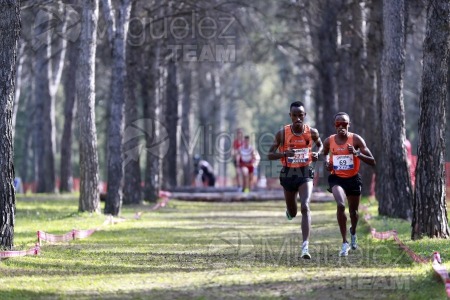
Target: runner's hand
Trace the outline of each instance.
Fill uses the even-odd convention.
[[[358,152],[356,150],[353,146],[353,145],[348,144],[347,143],[349,152],[353,154],[353,155],[357,155]]]

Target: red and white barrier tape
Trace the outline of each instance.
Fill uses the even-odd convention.
[[[371,232],[372,237],[378,239],[385,240],[393,237],[394,241],[417,263],[427,263],[432,262],[432,267],[435,272],[441,279],[445,285],[445,289],[448,297],[450,300],[450,276],[445,266],[441,264],[441,260],[439,252],[434,252],[431,258],[424,258],[418,255],[412,250],[408,247],[398,238],[398,234],[396,230],[392,230],[385,232],[376,232],[376,229],[371,226],[369,222],[371,218],[370,214],[365,214],[364,219],[369,225]],[[360,209],[367,212],[367,207],[362,205]]]
[[[14,257],[19,257],[29,255],[38,255],[40,251],[40,248],[38,244],[37,243],[34,247],[29,249],[30,250],[12,251],[0,251],[0,259],[4,259]]]
[[[0,251],[0,259],[4,259],[12,257],[16,257],[28,255],[38,255],[40,251],[40,246],[42,241],[46,241],[51,243],[62,242],[67,242],[76,239],[81,239],[86,238],[90,236],[95,232],[99,230],[104,226],[110,224],[114,224],[122,222],[127,220],[124,218],[115,218],[112,216],[108,216],[104,223],[99,227],[94,229],[82,230],[78,230],[74,229],[66,234],[58,235],[51,234],[43,231],[37,231],[37,235],[38,243],[32,248],[28,250],[16,251]],[[168,202],[171,195],[171,193],[166,191],[159,191],[159,197],[162,198],[162,201],[154,205],[151,209],[153,211],[165,206]],[[139,218],[142,213],[138,213],[140,215],[136,214],[135,218]]]

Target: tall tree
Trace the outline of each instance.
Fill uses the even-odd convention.
[[[14,104],[12,117],[13,139],[14,141],[15,132],[15,128],[19,104],[21,93],[21,88],[23,80],[22,77],[22,72],[24,63],[26,56],[24,52],[25,52],[26,43],[24,39],[20,39],[19,45],[17,65],[16,68],[16,81],[15,85],[16,85],[14,100]]]
[[[124,171],[123,204],[139,204],[142,198],[141,193],[140,148],[141,124],[137,124],[138,118],[137,87],[138,87],[140,60],[139,58],[141,50],[137,41],[132,40],[131,37],[139,36],[140,25],[135,21],[130,26],[130,39],[127,45],[127,51],[126,55],[127,59],[127,83],[125,106],[125,127],[123,151],[125,155],[124,159]],[[135,1],[132,5],[131,14],[131,19],[138,18],[139,13],[142,9],[139,2]]]
[[[54,193],[56,188],[55,157],[56,149],[55,116],[55,97],[61,78],[66,49],[66,39],[60,37],[55,31],[65,32],[67,24],[65,16],[64,4],[58,2],[53,3],[44,3],[36,6],[36,19],[35,23],[33,47],[36,51],[35,58],[35,79],[36,127],[35,127],[37,139],[36,138],[37,168],[37,192]]]
[[[446,202],[445,163],[445,142],[447,87],[450,44],[450,3],[446,0],[428,0],[426,34],[424,43],[422,89],[420,99],[419,137],[418,152],[418,158],[416,170],[415,196],[413,202],[412,239],[418,239],[425,235],[429,237],[446,238],[450,236],[447,213]]]
[[[189,66],[189,64],[185,63],[182,69],[182,80],[183,84],[182,97],[182,102],[181,109],[182,107],[181,120],[181,137],[180,154],[183,171],[183,183],[186,187],[192,184],[192,163],[191,159],[192,153],[190,153],[191,138],[190,133],[191,98],[192,88],[192,72]]]
[[[126,60],[126,46],[127,36],[131,7],[131,0],[119,0],[117,12],[115,14],[111,0],[102,0],[102,5],[105,19],[108,25],[108,34],[112,52],[113,65],[111,85],[111,97],[109,105],[108,136],[107,174],[107,195],[105,209],[105,214],[110,214],[116,216],[120,213],[122,202],[123,167],[122,146],[124,119],[123,115],[125,96]]]
[[[159,196],[160,182],[160,166],[161,156],[165,154],[164,147],[164,140],[168,137],[164,127],[161,127],[159,122],[161,110],[160,109],[160,96],[157,92],[158,83],[160,80],[158,67],[159,63],[160,43],[156,43],[150,46],[150,49],[146,55],[141,55],[142,65],[146,65],[147,70],[140,73],[141,91],[141,95],[143,106],[143,112],[145,121],[146,143],[146,157],[144,195],[144,200],[152,202],[156,202]]]
[[[381,153],[383,147],[378,141],[382,140],[381,131],[381,69],[381,61],[383,45],[382,30],[383,15],[382,6],[382,2],[377,0],[368,0],[367,35],[367,57],[365,61],[365,69],[367,73],[367,77],[364,82],[363,97],[366,101],[365,106],[366,113],[365,120],[365,124],[373,124],[373,126],[367,126],[365,136],[366,143],[370,148],[377,161],[377,165],[382,166],[383,157]],[[367,181],[367,173],[362,184],[366,186],[372,186]],[[381,190],[381,185],[376,185],[375,188]],[[371,181],[373,176],[369,176]],[[368,166],[361,166],[366,168]]]
[[[20,1],[10,0],[0,0],[0,33],[1,37],[0,50],[0,87],[0,134],[2,138],[0,145],[0,180],[2,184],[0,191],[0,248],[5,249],[11,249],[13,246],[15,218],[15,192],[13,183],[14,177],[13,154],[12,125],[12,111],[14,100],[16,63],[18,42],[20,35],[21,24],[20,17]]]
[[[79,211],[100,212],[100,207],[98,186],[99,180],[98,151],[95,118],[95,68],[96,42],[98,11],[98,0],[82,0],[82,23],[80,41],[80,47],[77,74],[77,99],[79,131],[80,151],[80,188]]]
[[[338,112],[338,103],[336,81],[336,71],[337,47],[337,18],[338,12],[341,7],[341,1],[321,0],[323,1],[319,1],[319,8],[321,13],[320,20],[320,24],[317,30],[317,39],[318,37],[317,47],[319,62],[319,78],[320,90],[322,94],[323,112],[324,130],[322,131],[325,135],[334,133],[335,129],[333,123],[328,121],[330,116]]]
[[[60,192],[72,192],[73,186],[72,163],[72,135],[73,137],[72,127],[76,97],[76,81],[72,79],[76,78],[77,68],[79,56],[79,38],[74,42],[67,43],[67,56],[68,60],[65,68],[64,89],[65,100],[64,105],[64,120],[63,131],[61,139],[61,150],[60,173]]]
[[[411,215],[412,189],[406,150],[404,143],[406,138],[405,129],[405,112],[402,93],[403,87],[405,52],[405,5],[403,0],[394,1],[386,0],[383,3],[383,47],[381,71],[382,77],[382,93],[381,118],[382,127],[383,163],[378,169],[377,178],[377,184],[381,184],[382,192],[377,198],[379,202],[379,213],[383,215],[408,219]]]
[[[168,134],[169,141],[170,143],[167,154],[163,157],[163,188],[168,189],[175,187],[177,184],[177,138],[178,118],[179,120],[178,111],[178,95],[177,72],[177,64],[174,58],[169,58],[167,64],[166,102],[165,111],[165,124]]]

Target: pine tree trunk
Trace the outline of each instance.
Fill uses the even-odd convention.
[[[191,185],[192,181],[192,177],[193,171],[191,157],[192,159],[192,153],[190,153],[191,148],[190,129],[191,100],[192,84],[192,76],[190,68],[186,64],[183,70],[183,91],[181,121],[181,133],[182,135],[181,140],[180,153],[183,171],[183,184],[187,186]]]
[[[319,29],[318,36],[319,40],[318,45],[318,52],[320,68],[319,73],[320,88],[323,95],[323,106],[334,114],[339,111],[338,103],[336,81],[336,73],[337,43],[337,11],[341,5],[341,1],[324,1],[322,10],[321,23]],[[324,127],[325,127],[324,134],[327,135],[335,133],[334,123],[328,121],[330,116],[323,116],[326,121]]]
[[[143,55],[141,58],[148,63],[148,71],[140,72],[141,90],[141,96],[143,103],[143,110],[145,123],[146,141],[146,160],[145,175],[144,196],[144,200],[151,202],[156,202],[158,198],[159,194],[161,172],[160,167],[160,163],[161,153],[165,154],[160,146],[160,122],[158,121],[160,117],[160,103],[156,93],[157,89],[157,83],[159,80],[158,72],[159,44],[155,43],[155,44],[150,51],[148,59]]]
[[[445,138],[446,120],[445,115],[447,96],[447,82],[448,78],[447,67],[449,62],[450,36],[449,30],[450,20],[450,3],[445,0],[436,0],[428,3],[427,14],[427,29],[424,43],[422,89],[420,99],[420,107],[418,157],[416,173],[415,195],[413,203],[412,239],[418,239],[424,236],[435,238],[448,238],[450,234],[448,223],[446,203],[445,160]]]
[[[171,58],[167,63],[167,72],[166,95],[165,124],[168,135],[169,145],[167,153],[163,158],[163,183],[162,185],[164,189],[169,189],[177,186],[177,128],[179,116],[178,115],[178,96],[177,73],[177,69],[176,62]]]
[[[131,40],[127,44],[127,95],[125,103],[125,122],[124,143],[123,147],[124,155],[124,185],[123,192],[124,196],[123,201],[124,204],[139,204],[141,201],[141,184],[140,161],[141,148],[140,144],[141,128],[142,124],[137,123],[139,117],[137,109],[138,107],[136,92],[137,93],[138,70],[140,61],[139,56],[142,48],[137,47]],[[131,15],[131,19],[137,16],[138,5],[135,1],[132,6]],[[129,31],[134,32],[136,28],[131,27]]]
[[[79,56],[79,38],[76,42],[68,44],[68,65],[66,65],[66,71],[64,83],[64,92],[65,96],[64,111],[64,120],[63,131],[61,141],[61,151],[60,174],[60,192],[72,192],[73,187],[72,164],[72,127],[76,94],[76,81],[73,79],[76,78],[78,58]]]
[[[382,34],[382,2],[377,0],[368,1],[368,8],[369,12],[368,16],[367,49],[367,57],[365,65],[365,69],[367,73],[367,77],[364,83],[364,94],[363,98],[366,99],[366,115],[365,119],[366,123],[372,125],[366,127],[364,138],[379,166],[383,166],[381,151],[382,147],[379,142],[382,140],[381,133],[381,127],[382,119],[380,118],[381,96],[381,70],[380,68],[383,43]],[[377,189],[382,186],[378,185],[372,186],[374,176],[373,171],[369,179],[368,174],[363,173],[363,185],[365,185],[363,192],[365,196],[368,187],[375,190],[369,192],[375,192],[376,196],[378,194]],[[375,173],[380,169],[375,167]]]
[[[24,52],[25,52],[25,48],[26,44],[25,40],[22,39],[19,41],[18,56],[16,67],[16,82],[15,87],[16,85],[12,118],[13,141],[14,141],[15,133],[15,129],[18,110],[20,100],[22,85],[22,74],[23,66],[25,59],[26,56]]]
[[[36,117],[37,123],[36,130],[38,174],[37,181],[37,192],[53,193],[56,192],[55,153],[56,153],[55,112],[55,97],[60,81],[66,49],[66,40],[53,33],[57,30],[65,33],[67,24],[65,16],[62,21],[54,15],[64,15],[64,4],[57,2],[54,3],[46,3],[36,6],[36,10],[37,16],[35,22],[33,47],[36,51],[36,60],[35,77],[36,83],[35,92],[37,111]],[[53,28],[57,25],[57,29]]]
[[[0,136],[2,137],[0,145],[0,180],[2,184],[0,191],[0,249],[12,249],[14,238],[15,214],[15,192],[13,183],[14,179],[12,125],[12,109],[14,100],[15,86],[15,77],[17,53],[17,49],[21,26],[20,15],[20,1],[8,0],[0,0],[0,32],[2,32],[0,47],[0,88]]]
[[[405,25],[404,21],[405,13],[404,0],[395,1],[385,0],[383,4],[383,53],[381,70],[382,74],[382,132],[383,158],[382,163],[379,167],[380,171],[377,175],[377,184],[381,184],[382,193],[378,199],[380,215],[407,219],[411,217],[412,187],[404,142],[406,138],[405,131],[405,113],[402,94],[405,56]]]
[[[33,140],[33,123],[35,107],[33,102],[34,98],[34,83],[31,81],[28,95],[24,104],[26,108],[26,114],[28,121],[26,125],[26,129],[23,137],[24,143],[24,147],[22,147],[21,152],[23,160],[18,173],[20,174],[23,183],[27,183],[33,180],[34,176],[33,172],[33,168],[30,168],[30,165],[33,166],[33,150],[34,148],[32,144]],[[15,150],[18,151],[18,149]]]
[[[45,119],[50,118],[49,105],[53,103],[50,91],[50,43],[50,35],[45,20],[38,19],[43,15],[38,14],[38,18],[36,19],[35,23],[40,25],[35,27],[34,33],[36,37],[41,36],[44,43],[35,51],[35,64],[34,68],[35,72],[34,82],[35,88],[35,105],[36,109],[35,120],[35,139],[34,141],[36,157],[36,184],[37,182],[36,192],[41,193],[52,193],[54,190],[52,171],[52,166],[49,166],[46,154],[46,150],[51,147],[45,143],[51,143],[51,137],[46,135],[51,132],[45,132],[46,125],[52,121]]]
[[[367,63],[366,67],[369,77],[368,85],[370,86],[366,91],[366,98],[370,99],[367,117],[367,122],[374,125],[368,128],[368,132],[365,138],[367,144],[372,146],[371,150],[376,160],[378,165],[375,169],[375,195],[378,200],[382,197],[383,189],[382,184],[378,182],[377,178],[381,178],[382,174],[382,168],[378,167],[384,165],[384,158],[382,152],[383,147],[380,142],[382,139],[382,128],[383,117],[381,113],[381,61],[383,45],[382,29],[383,17],[382,2],[377,0],[372,0],[368,2],[369,6],[370,14],[368,18],[367,55]]]
[[[77,111],[79,127],[80,157],[80,188],[79,211],[96,212],[100,212],[100,203],[98,187],[99,181],[99,169],[98,160],[96,127],[95,120],[95,66],[96,40],[98,13],[98,0],[83,0],[82,23],[80,42],[80,48],[77,73]]]
[[[108,137],[108,186],[105,210],[105,214],[110,214],[114,216],[119,215],[122,204],[123,170],[123,165],[122,148],[124,119],[123,114],[125,98],[126,58],[126,51],[127,31],[131,7],[131,0],[121,0],[118,11],[118,17],[115,23],[115,27],[112,42],[112,60],[113,62],[111,88],[111,100],[109,108]]]

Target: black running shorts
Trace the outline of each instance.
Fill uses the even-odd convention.
[[[362,183],[361,175],[359,173],[354,176],[349,178],[342,178],[337,176],[333,174],[329,175],[328,179],[329,187],[328,192],[332,190],[333,186],[337,185],[342,187],[346,194],[347,195],[361,195]]]
[[[313,180],[314,176],[314,169],[310,165],[305,167],[295,168],[283,167],[280,172],[280,183],[286,191],[293,192],[297,192],[299,187],[304,183],[308,182]]]

